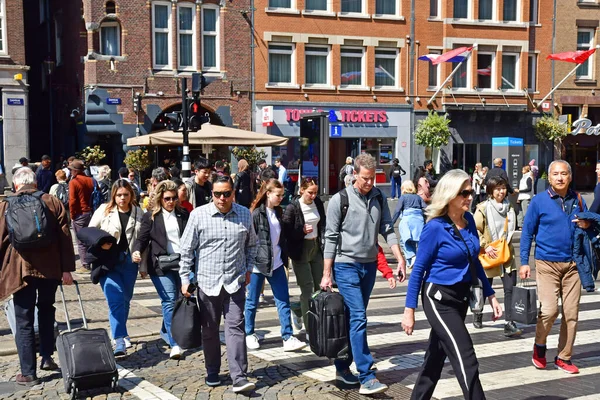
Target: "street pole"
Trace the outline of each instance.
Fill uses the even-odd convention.
[[[191,177],[191,159],[189,155],[189,145],[188,126],[187,93],[187,78],[183,77],[185,78],[181,78],[182,102],[182,123],[183,145],[183,156],[181,164],[182,165],[181,176],[183,178],[187,178]]]

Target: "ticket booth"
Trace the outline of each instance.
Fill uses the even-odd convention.
[[[509,185],[514,189],[518,189],[522,173],[524,146],[524,141],[522,138],[504,137],[494,137],[492,140],[492,159],[501,158],[503,163],[502,167],[507,173],[509,180]]]

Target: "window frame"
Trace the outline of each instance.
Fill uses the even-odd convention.
[[[322,88],[331,86],[332,79],[332,75],[331,71],[332,67],[332,63],[331,58],[332,50],[330,45],[323,45],[306,43],[304,50],[304,62],[305,66],[304,81],[304,86],[307,88]],[[317,52],[312,53],[312,51],[308,48],[321,48],[327,50],[326,56],[325,54],[327,67],[326,68],[326,76],[325,83],[307,83],[307,67],[306,56],[312,55],[323,56],[325,53]],[[290,83],[293,84],[294,82]],[[293,73],[293,67],[292,70]]]
[[[441,82],[441,71],[440,64],[434,65],[429,61],[428,62],[428,77],[427,90],[432,90],[430,91],[436,90],[439,86]],[[436,84],[435,86],[431,86],[429,85],[430,81],[430,75],[432,71],[432,67],[435,71],[436,79]],[[430,49],[428,54],[436,54],[441,55],[444,51],[440,49]]]
[[[367,0],[360,0],[361,7],[361,11],[360,12],[350,11],[343,11],[343,1],[345,0],[340,0],[340,12],[337,14],[340,16],[364,16],[368,15]]]
[[[379,14],[376,12],[377,8],[377,2],[380,1],[384,1],[382,0],[375,0],[375,10],[374,17],[379,18],[389,18],[394,17],[398,18],[402,15],[401,12],[401,1],[399,0],[394,0],[395,2],[395,13],[393,14]]]
[[[1,39],[0,47],[1,45],[0,51],[0,55],[8,55],[7,31],[7,27],[6,4],[6,0],[0,0],[0,41]]]
[[[465,17],[455,17],[455,1],[457,1],[458,0],[453,0],[452,9],[452,19],[455,20],[468,20],[472,21],[473,19],[473,11],[474,13],[473,6],[473,0],[466,0],[467,2],[467,16]]]
[[[594,58],[595,54],[592,54],[583,64],[587,63],[588,67],[588,73],[585,75],[580,75],[579,72],[581,69],[581,67],[576,70],[575,77],[576,80],[593,80],[594,74]],[[577,37],[580,32],[586,32],[590,34],[590,39],[588,43],[589,44],[588,48],[583,48],[584,46],[578,42],[578,38],[576,38],[577,42],[576,47],[577,50],[588,50],[594,48],[596,28],[584,28],[578,27],[576,33],[577,31]]]
[[[340,80],[340,89],[361,89],[366,88],[366,52],[365,47],[355,46],[340,46],[340,79],[342,74],[341,70],[342,64],[342,57],[360,58],[354,55],[358,53],[347,53],[344,56],[344,50],[357,50],[361,49],[362,53],[360,57],[361,61],[361,82],[359,85],[353,84],[342,84]]]
[[[500,85],[500,90],[504,92],[516,92],[520,91],[520,81],[521,73],[520,60],[521,54],[516,52],[503,52],[501,57],[510,56],[515,56],[515,88],[502,88],[503,83],[502,78],[502,71],[500,71],[500,78],[501,76]],[[502,68],[504,68],[504,60],[502,60]]]
[[[306,0],[305,2],[305,6],[303,12],[310,13],[331,13],[332,11],[331,7],[332,5],[331,1],[325,0],[320,0],[325,2],[325,10],[320,10],[310,9],[306,8]]]
[[[172,37],[173,33],[172,24],[172,3],[165,1],[156,1],[152,3],[152,65],[154,70],[172,70],[173,58]],[[167,44],[167,48],[168,64],[156,64],[156,33],[167,33],[168,37]],[[168,28],[156,28],[156,16],[155,7],[157,6],[166,6],[168,10],[167,18],[168,22]]]
[[[529,21],[531,23],[535,25],[539,24],[539,1],[537,0],[530,0]]]
[[[375,74],[374,78],[374,89],[399,89],[400,73],[400,53],[399,49],[395,48],[385,47],[374,47],[374,59],[375,61],[373,70]],[[394,59],[394,85],[377,85],[376,76],[377,60],[378,56],[377,51],[381,51],[396,52],[393,56],[389,54],[380,54],[379,57],[387,59]]]
[[[269,42],[267,46],[267,67],[268,65],[267,74],[267,87],[285,87],[296,86],[296,47],[295,43],[283,42]],[[289,54],[290,58],[290,82],[272,82],[270,79],[270,72],[271,68],[270,59],[270,54]],[[289,46],[291,50],[273,49],[273,50],[269,47],[272,45],[277,46]]]
[[[538,73],[537,75],[538,59],[538,54],[534,53],[530,53],[528,56],[528,65],[527,88],[528,92],[532,92],[533,93],[537,92],[537,81]],[[534,61],[531,63],[532,67],[530,68],[530,60]],[[529,84],[533,81],[533,87]],[[531,78],[530,75],[530,70],[531,68]]]
[[[270,5],[270,0],[267,0],[267,10],[271,11],[274,10],[295,10],[297,9],[296,4],[296,0],[289,0],[290,2],[290,6],[288,7],[275,7]]]
[[[441,0],[430,0],[429,11],[428,19],[439,20],[441,19],[441,8],[442,10]],[[431,3],[434,2],[435,2],[437,6],[437,13],[435,16],[431,14]]]
[[[492,51],[478,51],[476,56],[483,55],[491,55],[491,61],[490,66],[491,70],[490,79],[490,87],[482,88],[477,85],[477,90],[485,92],[488,91],[496,91],[497,89],[495,86],[497,70],[496,65],[496,59],[497,53]],[[476,71],[481,69],[477,60]],[[479,83],[478,80],[477,78],[477,83]]]
[[[201,31],[202,61],[202,71],[213,71],[215,72],[220,71],[221,61],[221,42],[220,44],[221,36],[221,32],[220,25],[221,21],[220,8],[218,5],[210,4],[203,4],[201,10]],[[205,66],[204,47],[204,36],[215,36],[215,62],[215,66]],[[210,9],[215,10],[215,18],[216,16],[215,25],[216,31],[204,31],[204,14],[206,9]]]
[[[99,49],[100,54],[104,55],[109,56],[117,57],[122,55],[121,28],[120,23],[115,20],[109,20],[101,23],[99,29],[100,44]],[[102,30],[107,27],[117,27],[117,35],[118,55],[113,55],[105,54],[103,50],[103,35]]]
[[[177,38],[177,67],[179,71],[197,71],[197,57],[196,50],[197,46],[196,17],[196,9],[195,4],[191,3],[177,3],[177,33],[176,31]],[[192,37],[192,52],[191,56],[192,64],[191,66],[181,66],[181,35],[186,35]],[[191,9],[192,13],[192,26],[190,30],[184,30],[184,33],[180,28],[180,9],[184,8]]]
[[[522,0],[514,0],[515,2],[515,20],[506,20],[505,18],[504,11],[504,7],[506,0],[503,0],[502,7],[502,22],[507,23],[518,23],[522,22],[523,19],[521,7],[522,3]]]
[[[498,21],[498,19],[497,0],[489,0],[492,1],[492,14],[490,19],[481,19],[479,13],[481,9],[481,1],[483,0],[479,0],[478,14],[477,19],[479,21],[485,21],[494,22]]]

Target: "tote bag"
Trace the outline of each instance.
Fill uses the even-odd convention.
[[[202,346],[201,321],[201,316],[198,304],[198,299],[195,297],[181,297],[176,302],[173,313],[171,328],[171,334],[176,343],[183,349],[192,349]]]

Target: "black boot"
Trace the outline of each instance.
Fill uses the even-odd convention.
[[[474,328],[478,329],[482,329],[483,325],[482,324],[483,314],[481,313],[475,313],[473,316],[473,324]]]
[[[509,321],[505,323],[504,331],[504,335],[508,337],[514,337],[519,336],[522,334],[522,330],[517,327],[514,321]]]

